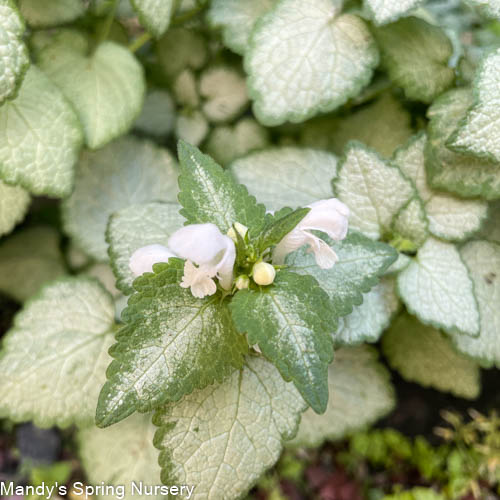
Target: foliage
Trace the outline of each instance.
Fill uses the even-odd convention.
[[[450,442],[434,449],[424,439],[409,440],[393,431],[360,432],[397,405],[387,364],[406,379],[472,400],[481,392],[480,370],[500,368],[500,239],[498,235],[500,188],[500,39],[498,2],[415,0],[50,0],[0,0],[0,292],[18,302],[20,309],[3,338],[0,353],[0,415],[14,422],[32,421],[41,426],[77,426],[79,448],[88,477],[95,483],[131,480],[195,485],[199,499],[241,498],[278,459],[284,447],[313,446],[352,435],[344,467],[360,460],[396,471],[403,461],[443,491],[393,491],[392,499],[453,498],[498,482],[498,418],[475,415],[467,424],[448,414],[452,429],[439,431]],[[287,451],[279,467],[290,477],[302,473]],[[64,473],[40,470],[34,481]],[[372,345],[379,340],[384,359]]]

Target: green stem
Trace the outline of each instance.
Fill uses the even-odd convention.
[[[130,51],[134,53],[140,49],[143,45],[150,41],[152,37],[150,33],[148,32],[144,32],[144,33],[135,39],[128,47]]]
[[[198,4],[196,7],[189,11],[173,18],[171,24],[173,26],[178,26],[183,24],[195,17],[205,9],[207,4],[205,3],[201,3],[203,4]]]
[[[111,6],[110,10],[107,16],[103,27],[96,45],[96,48],[108,38],[118,5],[118,0],[113,0]]]

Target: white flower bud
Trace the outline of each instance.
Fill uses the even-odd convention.
[[[249,287],[250,281],[247,275],[241,275],[236,279],[235,284],[236,288],[239,290],[246,289]]]
[[[259,262],[253,266],[252,277],[256,284],[264,286],[269,285],[274,281],[276,274],[276,270],[271,264],[263,262]]]
[[[242,224],[238,222],[234,222],[234,227],[232,226],[227,232],[227,236],[228,236],[236,243],[238,242],[237,235],[234,228],[236,228],[236,230],[243,239],[244,239],[248,231],[248,228]]]

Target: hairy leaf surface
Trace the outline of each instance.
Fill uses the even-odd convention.
[[[295,446],[315,447],[319,446],[326,440],[335,440],[368,426],[391,411],[395,404],[394,390],[390,382],[390,375],[386,368],[377,361],[378,355],[376,350],[366,345],[356,347],[345,347],[337,351],[335,361],[329,366],[329,384],[330,398],[326,412],[322,415],[318,415],[309,409],[303,414],[297,435],[290,445]]]
[[[114,305],[111,297],[95,280],[86,278],[63,278],[44,287],[40,293],[25,304],[24,308],[15,318],[14,325],[5,338],[0,358],[0,414],[18,422],[32,420],[37,426],[48,427],[55,425],[63,427],[73,424],[88,425],[93,421],[99,391],[105,379],[105,369],[109,361],[108,349],[112,341],[111,329],[114,321]]]
[[[232,163],[230,168],[236,179],[247,187],[250,193],[256,197],[258,201],[264,203],[269,210],[278,210],[285,206],[304,206],[318,200],[332,198],[330,182],[337,174],[337,156],[326,152],[292,147],[282,147],[255,152]]]
[[[129,300],[128,306],[121,315],[125,325],[116,335],[117,342],[109,352],[115,359],[107,370],[108,379],[100,394],[96,417],[97,424],[101,427],[106,427],[123,419],[137,410],[144,412],[150,411],[166,402],[178,400],[195,389],[202,389],[216,381],[220,382],[236,368],[241,368],[247,348],[246,340],[235,331],[227,304],[221,301],[218,295],[200,299],[194,297],[189,290],[179,286],[184,270],[184,261],[170,258],[168,264],[155,264],[153,273],[147,273],[136,279],[134,286],[136,292]]]
[[[250,40],[249,48],[245,54],[245,66],[249,76],[249,94],[254,100],[254,111],[259,121],[266,125],[278,125],[286,121],[301,122],[320,112],[333,110],[358,93],[369,81],[378,62],[378,51],[372,36],[364,21],[353,14],[341,14],[341,2],[328,0],[282,0],[258,21]]]
[[[26,75],[15,99],[7,101],[0,108],[0,131],[2,138],[0,145],[0,177],[10,183],[19,184],[34,194],[43,194],[55,197],[64,197],[70,195],[74,181],[74,169],[83,141],[82,133],[78,119],[70,105],[56,86],[35,66],[31,66]]]
[[[121,135],[129,129],[142,108],[145,91],[143,68],[129,50],[114,42],[108,41],[101,43],[92,54],[87,56],[88,42],[82,35],[65,32],[39,53],[39,66],[61,90],[73,105],[83,126],[87,145],[93,149],[100,148],[113,139]]]
[[[63,204],[63,223],[65,231],[71,236],[81,249],[97,260],[104,261],[108,259],[105,233],[110,215],[130,205],[155,201],[175,202],[177,193],[177,180],[178,170],[172,156],[167,150],[157,147],[151,142],[131,137],[124,137],[95,152],[87,151],[81,155],[76,174],[75,190]]]
[[[456,247],[452,244],[443,242],[433,238],[428,238],[410,265],[398,275],[398,290],[409,311],[414,314],[424,323],[449,332],[459,332],[476,337],[479,332],[479,313],[473,283]]]
[[[193,500],[219,500],[223,498],[238,498],[244,495],[263,473],[276,462],[282,452],[282,440],[293,437],[297,429],[301,412],[307,407],[292,383],[285,383],[274,366],[262,358],[252,357],[241,371],[235,372],[221,384],[213,385],[186,397],[178,403],[169,405],[155,413],[154,422],[159,428],[155,437],[155,445],[161,450],[159,462],[162,468],[162,481],[166,484],[196,484]],[[245,471],[239,475],[234,471]]]
[[[250,346],[257,344],[265,356],[273,362],[285,380],[293,382],[306,402],[319,414],[325,411],[328,399],[327,373],[328,365],[333,360],[333,344],[331,335],[335,327],[336,317],[327,295],[312,276],[296,274],[287,270],[281,270],[277,275],[272,285],[258,291],[248,289],[239,291],[234,297],[230,306],[234,322],[239,332],[247,334]]]
[[[406,380],[417,383],[425,387],[431,387],[444,392],[450,392],[456,396],[469,399],[474,399],[480,394],[480,371],[477,364],[465,358],[456,351],[452,345],[450,339],[432,327],[423,325],[415,318],[403,313],[392,325],[383,338],[382,344],[384,353],[393,369],[397,370]]]

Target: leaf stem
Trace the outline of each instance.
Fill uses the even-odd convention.
[[[171,24],[173,26],[178,26],[183,24],[195,17],[205,9],[207,5],[205,1],[205,3],[201,3],[191,10],[177,16],[172,19]]]
[[[152,36],[149,32],[145,32],[135,39],[129,44],[128,48],[133,54],[137,51],[145,44],[149,41],[151,40]]]
[[[112,0],[111,7],[106,18],[96,46],[96,48],[108,38],[114,18],[115,17],[118,5],[118,0]]]

